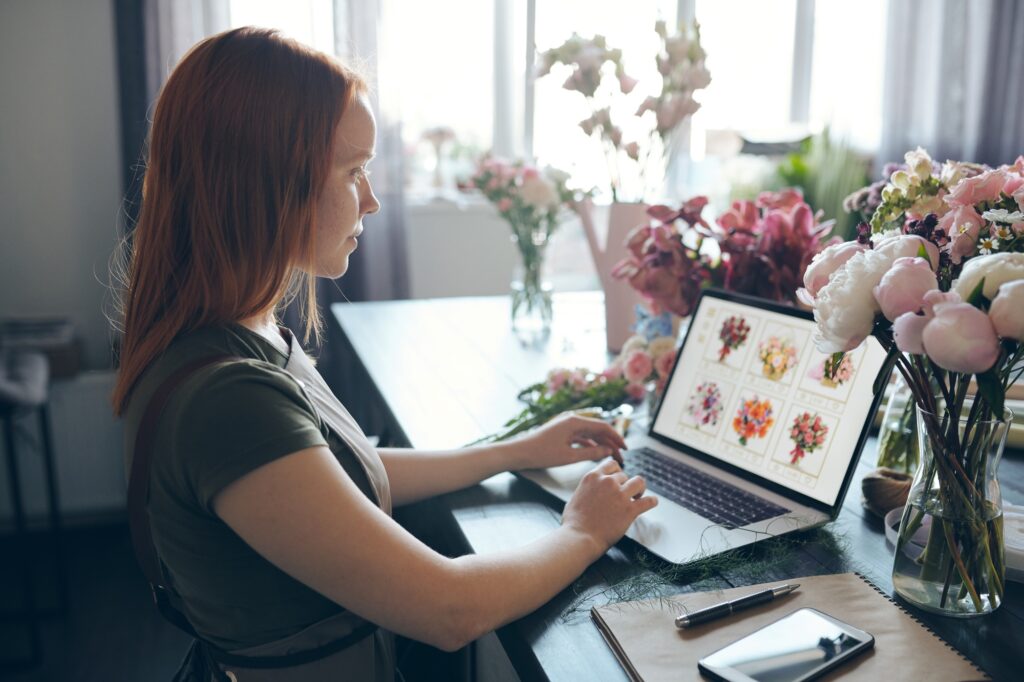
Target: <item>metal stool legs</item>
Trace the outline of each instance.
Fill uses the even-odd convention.
[[[57,591],[57,613],[65,613],[68,604],[67,583],[63,553],[63,540],[58,488],[52,446],[48,404],[44,403],[39,409],[39,425],[46,482],[49,513],[50,531],[54,554],[56,587]]]
[[[25,599],[25,621],[29,629],[30,643],[30,653],[26,659],[0,661],[4,666],[33,666],[41,662],[41,645],[37,609],[36,611],[30,564],[29,548],[23,503],[21,494],[18,462],[15,447],[14,414],[8,414],[3,417],[8,480],[13,508],[16,540],[14,555],[21,568]]]

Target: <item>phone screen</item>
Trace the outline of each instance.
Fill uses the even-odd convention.
[[[837,664],[839,660],[871,646],[873,639],[870,635],[840,623],[812,609],[800,609],[704,658],[700,663],[703,669],[726,679],[744,679],[727,673],[734,671],[759,682],[788,682],[810,679]]]

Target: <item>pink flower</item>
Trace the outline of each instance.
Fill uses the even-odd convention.
[[[676,352],[666,352],[659,356],[654,363],[654,368],[659,377],[665,379],[670,374],[676,359]]]
[[[934,318],[923,328],[922,339],[926,353],[937,365],[949,371],[967,373],[977,373],[986,371],[994,365],[1000,354],[999,340],[988,316],[984,312],[970,304],[962,303],[942,303],[934,306]]]
[[[523,180],[528,180],[535,179],[539,176],[539,172],[536,167],[527,165],[523,167],[521,172]]]
[[[934,243],[916,235],[904,235],[884,240],[875,246],[875,250],[893,260],[903,257],[917,257],[923,247],[933,270],[937,268],[939,263],[939,249]]]
[[[980,216],[972,205],[958,206],[942,217],[938,223],[937,228],[944,230],[950,241],[950,252],[951,260],[955,263],[960,263],[963,258],[972,254],[981,229],[985,222],[981,215]]]
[[[1020,210],[1024,211],[1024,186],[1020,187],[1012,195],[1012,197],[1017,203]]]
[[[622,378],[623,372],[621,365],[617,362],[615,362],[604,370],[600,375],[607,380],[614,380]]]
[[[512,208],[513,202],[510,198],[504,197],[498,201],[496,205],[498,210],[501,212],[507,212]]]
[[[960,206],[975,205],[982,202],[997,200],[1007,178],[1007,172],[1000,170],[989,170],[977,176],[963,179],[953,188],[945,200],[952,207]]]
[[[1024,185],[1024,177],[1015,173],[1007,173],[1005,181],[1002,188],[1001,193],[1006,195],[1011,196]]]
[[[799,189],[793,188],[785,188],[777,192],[763,192],[757,197],[756,204],[759,208],[791,210],[795,206],[804,202],[804,199]]]
[[[630,94],[638,82],[637,80],[624,73],[618,75],[618,79],[621,92],[624,94]]]
[[[916,257],[903,257],[895,260],[892,267],[882,278],[879,284],[874,288],[873,292],[885,317],[891,321],[907,312],[917,312],[921,307],[925,293],[938,288],[938,282],[927,259]]]
[[[755,202],[743,200],[744,201],[734,201],[729,210],[721,214],[717,220],[718,224],[723,228],[727,230],[734,229],[751,229],[758,222],[759,214]]]
[[[963,301],[957,291],[943,292],[936,289],[926,293],[923,298],[921,308],[921,314],[906,313],[896,318],[893,322],[894,339],[898,348],[903,352],[915,354],[925,354],[922,338],[923,329],[934,317],[934,307],[944,303],[959,303]]]
[[[628,382],[633,383],[642,382],[646,380],[653,370],[653,361],[650,355],[646,352],[642,350],[634,350],[626,359],[623,369],[624,375]]]
[[[548,392],[551,394],[555,393],[567,384],[571,373],[568,369],[560,368],[549,371],[546,382]]]
[[[630,158],[634,160],[639,160],[639,144],[635,141],[625,144],[624,149],[627,155]]]
[[[990,306],[989,317],[997,334],[1002,338],[1024,340],[1024,280],[1015,280],[1001,285],[995,298]]]
[[[819,290],[827,284],[833,273],[846,263],[853,255],[868,248],[867,245],[861,244],[855,241],[850,241],[832,245],[815,255],[805,272],[803,281],[807,292],[812,297],[816,296]]]
[[[630,397],[636,400],[642,400],[646,394],[646,386],[642,383],[628,383],[625,390]]]

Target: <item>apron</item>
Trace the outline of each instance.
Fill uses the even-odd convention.
[[[239,682],[338,682],[342,680],[365,680],[377,682],[391,682],[396,679],[396,662],[393,634],[378,628],[372,635],[345,649],[313,662],[287,668],[258,669],[219,664],[221,669]],[[387,475],[380,457],[352,416],[333,394],[292,333],[288,331],[292,350],[285,368],[301,386],[332,433],[348,446],[364,470],[373,489],[375,501],[386,514],[392,515],[392,502]],[[367,622],[363,619],[347,611],[327,618],[283,639],[229,652],[235,655],[254,657],[281,656],[309,650],[340,639]]]

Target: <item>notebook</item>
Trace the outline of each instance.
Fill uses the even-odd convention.
[[[626,535],[669,562],[683,564],[783,534],[823,525],[839,513],[880,397],[874,385],[886,355],[873,337],[846,356],[835,375],[825,376],[824,364],[830,357],[817,351],[812,341],[815,324],[809,312],[758,299],[706,289],[696,307],[659,406],[646,433],[632,434],[627,440],[625,473],[645,477],[649,494],[659,496],[659,505],[635,520]],[[568,500],[592,463],[583,463],[519,473],[562,500]]]
[[[592,608],[591,614],[601,633],[631,679],[649,682],[701,679],[696,665],[699,659],[800,608],[810,606],[875,636],[875,644],[872,650],[853,659],[822,679],[865,680],[925,680],[936,682],[990,679],[984,673],[858,573],[815,576],[711,592],[692,593],[665,598],[621,603]],[[677,615],[778,585],[782,582],[797,582],[801,587],[790,595],[705,624],[682,630],[675,627],[674,620]]]

